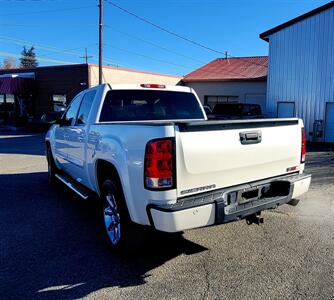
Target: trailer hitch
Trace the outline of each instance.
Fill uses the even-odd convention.
[[[255,224],[259,225],[264,223],[264,220],[262,216],[261,218],[261,212],[260,212],[253,214],[246,217],[246,221],[247,225]]]

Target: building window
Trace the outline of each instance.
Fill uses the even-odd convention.
[[[0,97],[0,124],[7,123],[8,119],[15,114],[15,99],[14,95],[10,94],[1,94]]]
[[[52,104],[53,110],[54,111],[56,112],[65,111],[66,107],[66,95],[57,94],[53,94],[51,97]]]
[[[15,111],[15,96],[12,94],[6,94],[5,100],[5,104],[6,110],[7,112],[12,113]]]
[[[223,96],[205,96],[205,105],[207,105],[211,107],[212,109],[218,103],[238,103],[239,101],[239,97],[237,96],[225,96],[221,95]]]
[[[15,102],[15,98],[13,94],[7,94],[6,97],[6,103],[9,104],[14,104]]]
[[[6,107],[5,104],[5,98],[3,94],[0,94],[0,124],[2,123],[5,118]]]

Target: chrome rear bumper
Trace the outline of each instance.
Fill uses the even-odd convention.
[[[152,205],[147,205],[147,211],[150,222],[157,230],[169,232],[176,232],[184,230],[212,225],[225,223],[242,219],[250,215],[260,211],[277,207],[288,202],[308,191],[311,180],[311,175],[305,174],[298,174],[296,175],[281,176],[248,184],[222,189],[193,196],[181,198],[174,204],[162,206]],[[250,191],[258,191],[258,196],[250,199],[244,199],[242,195],[246,195]]]

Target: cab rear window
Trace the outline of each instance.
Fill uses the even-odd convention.
[[[168,91],[146,90],[112,90],[107,93],[102,109],[100,117],[100,122],[119,121],[135,121],[158,120],[170,120],[193,119],[204,119],[203,113],[195,96],[191,93]]]

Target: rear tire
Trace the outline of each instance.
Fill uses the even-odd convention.
[[[105,238],[110,250],[116,254],[137,255],[143,251],[148,246],[152,236],[152,230],[150,227],[137,224],[131,221],[122,190],[120,186],[116,184],[112,179],[107,178],[103,182],[101,189],[102,210],[103,216],[102,216]]]
[[[105,179],[102,185],[101,194],[102,206],[103,220],[106,238],[109,246],[112,251],[117,252],[126,248],[130,238],[131,223],[130,219],[125,203],[124,198],[119,188],[114,183],[111,179]]]

